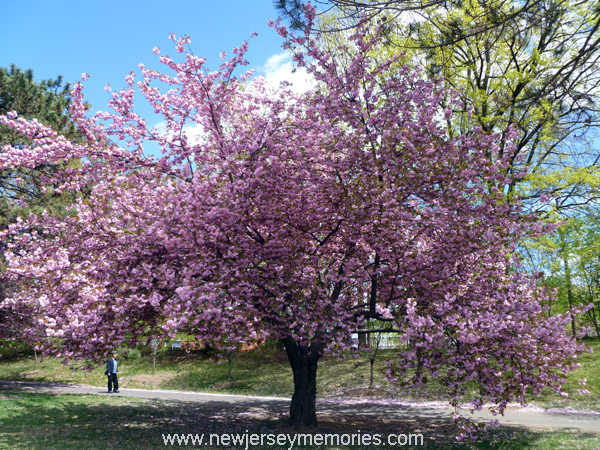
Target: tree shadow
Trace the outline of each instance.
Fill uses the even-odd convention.
[[[478,442],[459,445],[454,442],[454,427],[449,420],[439,420],[432,416],[426,420],[388,419],[383,417],[354,416],[345,412],[323,410],[319,415],[319,428],[299,431],[289,428],[285,403],[274,410],[272,403],[255,400],[238,406],[224,401],[191,402],[133,398],[113,396],[34,394],[13,391],[0,394],[0,448],[43,450],[50,448],[63,449],[165,449],[164,435],[203,435],[207,440],[210,434],[219,435],[236,433],[240,435],[255,433],[276,435],[301,433],[320,434],[378,434],[384,439],[391,434],[423,434],[425,446],[406,446],[398,447],[345,445],[337,447],[320,447],[329,449],[408,448],[449,449],[453,448],[512,449],[531,448],[545,434],[514,427],[504,427],[482,434]],[[176,445],[177,448],[244,448],[244,446],[220,445]],[[248,446],[254,449],[291,448],[288,444],[280,446]],[[578,439],[587,439],[595,435],[579,432]],[[295,447],[309,449],[318,447]]]

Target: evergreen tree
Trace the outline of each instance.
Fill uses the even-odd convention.
[[[69,93],[71,88],[68,83],[63,83],[62,77],[58,76],[55,80],[44,80],[36,84],[32,70],[22,71],[13,65],[8,69],[0,68],[0,115],[11,114],[28,119],[36,119],[71,140],[78,140],[78,133],[67,112],[70,104]],[[33,167],[21,167],[14,169],[0,171],[0,228],[33,210],[38,210],[49,207],[56,208],[62,203],[58,197],[50,191],[41,192],[40,177],[50,175],[53,169],[47,165],[37,165]],[[31,140],[16,133],[0,123],[0,148],[9,145],[18,147],[28,145]]]
[[[70,101],[69,95],[71,87],[68,83],[64,83],[60,75],[54,80],[50,79],[35,83],[33,70],[22,71],[13,64],[9,69],[0,68],[0,115],[9,115],[31,119],[35,119],[53,129],[74,142],[80,138],[68,112]],[[26,217],[32,212],[40,212],[46,208],[56,212],[63,212],[67,203],[67,194],[56,194],[51,187],[42,188],[45,178],[52,175],[58,168],[47,164],[0,169],[0,231],[20,217]],[[0,336],[19,337],[23,323],[30,319],[27,313],[0,309]],[[32,142],[31,138],[22,135],[0,123],[0,150],[8,146],[15,148],[24,148]],[[0,284],[0,300],[14,291],[15,287],[5,282]],[[5,242],[0,242],[0,274],[4,269]],[[67,163],[73,166],[79,165],[76,159]]]

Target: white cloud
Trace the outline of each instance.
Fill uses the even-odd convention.
[[[314,88],[316,83],[313,77],[303,68],[295,68],[291,55],[289,53],[283,52],[272,56],[268,59],[264,66],[258,70],[259,74],[265,78],[268,86],[275,88],[279,87],[280,83],[284,81],[291,83],[293,92],[298,93],[302,93]]]
[[[188,143],[192,144],[192,145],[200,143],[205,139],[206,135],[204,128],[201,124],[197,123],[192,123],[194,124],[185,125],[182,130],[186,136]],[[176,134],[171,131],[167,132],[166,125],[166,121],[160,121],[154,125],[154,126],[160,135],[166,137],[172,137]]]

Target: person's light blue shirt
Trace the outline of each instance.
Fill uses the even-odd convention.
[[[118,362],[115,358],[111,358],[108,362],[106,371],[109,373],[117,373],[118,371]]]

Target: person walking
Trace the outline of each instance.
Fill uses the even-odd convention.
[[[119,392],[118,379],[117,375],[118,369],[118,362],[117,360],[118,354],[115,352],[112,357],[108,360],[106,369],[105,373],[108,377],[108,393],[114,392],[117,393]],[[114,391],[112,390],[114,385]]]

